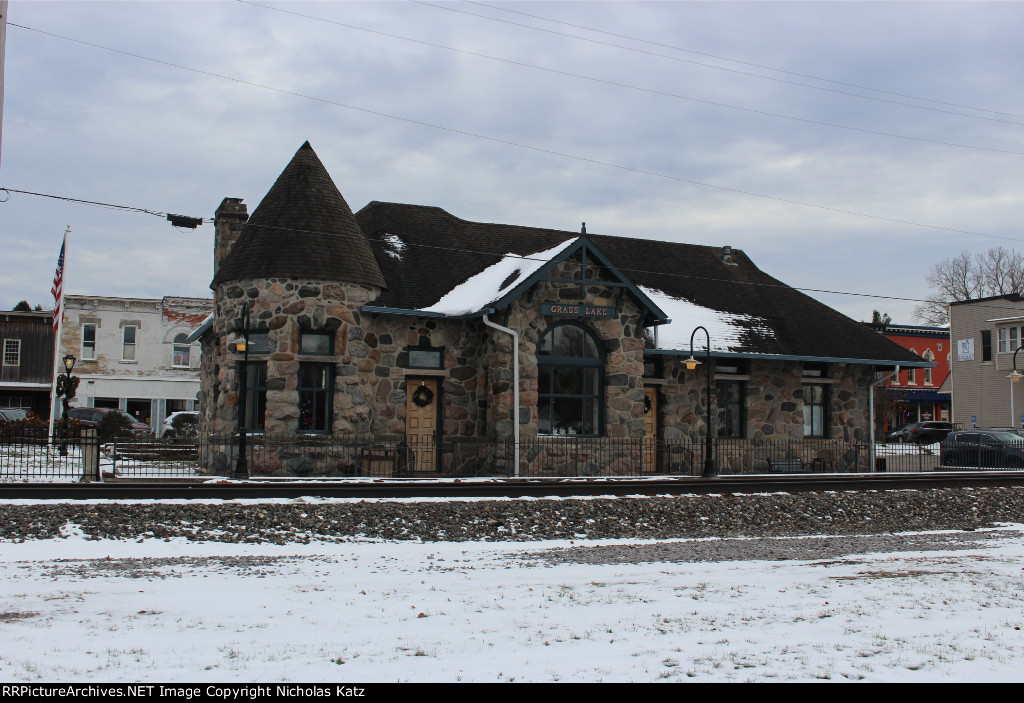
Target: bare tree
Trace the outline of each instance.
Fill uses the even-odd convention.
[[[916,319],[932,325],[948,325],[948,315],[947,304],[955,302],[1008,294],[1018,294],[1024,292],[1024,255],[1001,247],[995,247],[983,253],[975,254],[965,251],[953,259],[947,259],[932,266],[925,279],[935,292],[926,298],[926,302],[915,307],[913,315]]]

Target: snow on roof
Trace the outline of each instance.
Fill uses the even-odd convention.
[[[401,261],[403,257],[403,253],[407,246],[403,240],[397,235],[388,233],[383,235],[382,239],[388,247],[384,251],[391,257]]]
[[[551,249],[530,254],[525,256],[511,253],[505,254],[501,260],[455,287],[434,304],[423,309],[424,311],[455,315],[468,314],[480,310],[501,297],[546,264],[568,246],[575,242],[576,237],[562,242]]]
[[[712,351],[734,351],[742,347],[742,335],[755,326],[765,337],[774,337],[774,332],[764,318],[746,315],[739,315],[703,307],[684,299],[675,298],[660,290],[641,286],[641,290],[673,321],[669,324],[660,326],[658,330],[658,349],[689,351],[691,334],[699,325],[707,328],[708,336],[699,333],[693,337],[693,350],[706,350],[709,336]]]

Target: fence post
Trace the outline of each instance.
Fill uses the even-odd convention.
[[[96,428],[89,428],[81,431],[79,444],[82,458],[82,464],[83,472],[81,482],[88,482],[92,480],[101,480],[99,465],[99,451],[98,434]]]

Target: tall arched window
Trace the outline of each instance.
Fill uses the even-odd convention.
[[[539,393],[538,404],[539,416],[538,433],[544,435],[571,435],[598,436],[602,434],[604,361],[599,340],[591,330],[576,323],[567,322],[553,324],[540,338],[537,349],[539,376]]]
[[[927,367],[924,371],[924,377],[923,382],[925,386],[933,386],[932,373],[932,369]],[[934,362],[934,355],[930,349],[925,351],[923,358],[927,361]]]

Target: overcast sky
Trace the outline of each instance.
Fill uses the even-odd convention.
[[[7,30],[0,186],[209,219],[223,197],[242,197],[252,211],[300,145],[309,140],[354,211],[375,200],[438,206],[463,219],[578,231],[585,220],[588,232],[741,248],[766,272],[795,287],[923,299],[929,266],[942,259],[999,245],[1022,248],[1024,138],[1023,3],[521,2],[29,2],[11,0]],[[13,193],[0,206],[0,309],[24,299],[51,307],[49,290],[64,228],[69,224],[68,293],[135,297],[210,296],[213,225],[182,231],[157,217]],[[859,321],[878,308],[909,324],[914,302],[810,292],[815,297]]]

